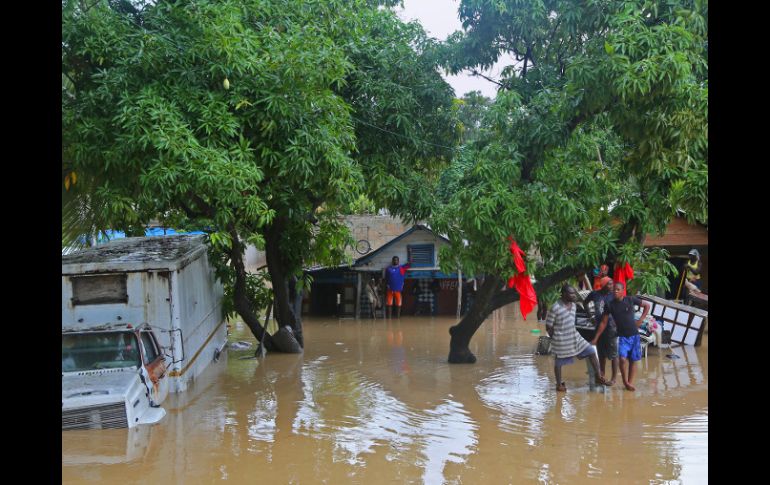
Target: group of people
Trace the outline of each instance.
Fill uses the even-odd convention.
[[[624,388],[634,392],[635,363],[641,359],[641,343],[638,330],[649,312],[651,304],[635,296],[626,296],[624,283],[614,281],[605,274],[596,282],[594,290],[583,301],[594,303],[594,313],[592,317],[597,326],[596,333],[590,342],[584,339],[578,332],[575,326],[576,304],[579,296],[577,291],[572,285],[564,285],[561,290],[561,296],[548,312],[546,320],[546,331],[552,339],[551,348],[555,356],[554,372],[557,384],[556,391],[566,391],[566,386],[561,376],[561,366],[573,363],[575,356],[579,359],[588,358],[595,372],[597,384],[611,386],[615,384],[619,368]],[[606,359],[612,361],[612,376],[609,380],[605,378]],[[635,305],[643,308],[641,318],[635,319]]]
[[[583,279],[587,286],[594,289],[584,298],[584,303],[592,302],[594,311],[591,317],[596,327],[593,339],[589,342],[580,335],[575,327],[576,307],[579,295],[575,287],[568,284],[562,287],[560,299],[551,307],[546,316],[539,312],[546,307],[538,304],[538,320],[545,316],[546,330],[552,341],[551,348],[555,356],[554,370],[558,391],[566,391],[566,385],[562,378],[561,368],[577,359],[589,358],[596,375],[596,384],[615,386],[619,370],[625,390],[635,391],[634,382],[637,361],[641,360],[641,343],[639,329],[650,311],[651,304],[635,296],[627,296],[625,283],[610,278],[608,265],[601,265],[595,272],[592,286],[587,277]],[[411,264],[400,265],[398,256],[393,256],[390,266],[383,269],[383,279],[386,283],[386,309],[388,319],[395,311],[395,317],[400,318],[405,275]],[[418,311],[423,304],[429,306],[432,314],[436,311],[435,297],[437,282],[433,280],[418,280],[415,290]],[[700,262],[697,250],[691,250],[688,265],[688,280],[695,287],[700,279]],[[376,281],[372,277],[367,286],[367,293],[373,312],[380,304]],[[612,371],[610,380],[605,377],[606,360],[611,362]],[[642,316],[636,319],[636,306],[642,307]],[[467,291],[469,297],[475,296],[475,291]],[[475,278],[470,284],[477,290]],[[467,309],[473,301],[469,301],[463,306]]]

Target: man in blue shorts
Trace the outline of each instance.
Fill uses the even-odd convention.
[[[608,319],[612,316],[616,324],[618,336],[618,351],[621,376],[626,390],[635,391],[633,384],[635,373],[635,362],[641,360],[641,351],[640,338],[638,330],[650,310],[650,303],[634,296],[623,296],[625,285],[621,282],[615,281],[613,290],[615,298],[605,305],[604,312],[600,328],[606,327]],[[641,306],[643,310],[640,320],[635,320],[635,305]],[[626,362],[628,362],[628,373],[626,373]]]

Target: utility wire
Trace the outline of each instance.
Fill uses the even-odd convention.
[[[378,127],[362,120],[351,115],[351,118],[359,122],[360,123],[383,132],[399,137],[406,139],[411,141],[412,139],[403,135]],[[455,150],[460,148],[458,147],[450,147],[423,141],[419,142],[425,144],[442,148],[450,150]]]

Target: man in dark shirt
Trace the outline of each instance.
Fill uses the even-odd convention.
[[[618,357],[617,330],[613,317],[610,315],[606,327],[601,327],[601,323],[606,305],[614,299],[613,288],[613,280],[605,276],[599,282],[601,289],[592,291],[585,298],[584,303],[593,302],[594,306],[594,314],[591,316],[597,329],[592,344],[597,346],[601,375],[605,377],[606,360],[610,359],[612,367],[612,377],[610,381],[610,386],[615,384],[618,371],[619,361]]]
[[[650,310],[650,304],[634,296],[624,296],[625,286],[622,282],[615,281],[613,289],[615,298],[605,305],[604,314],[594,341],[598,338],[606,327],[610,315],[615,319],[618,335],[618,352],[620,359],[620,370],[626,390],[635,391],[633,384],[635,373],[635,362],[641,360],[641,348],[638,330]],[[643,314],[639,320],[635,320],[635,305],[643,306]],[[628,375],[626,371],[626,361],[628,361]]]

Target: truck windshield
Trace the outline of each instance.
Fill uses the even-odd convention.
[[[88,332],[90,333],[62,334],[62,372],[68,372],[125,367],[138,367],[141,363],[137,340],[133,332]]]

